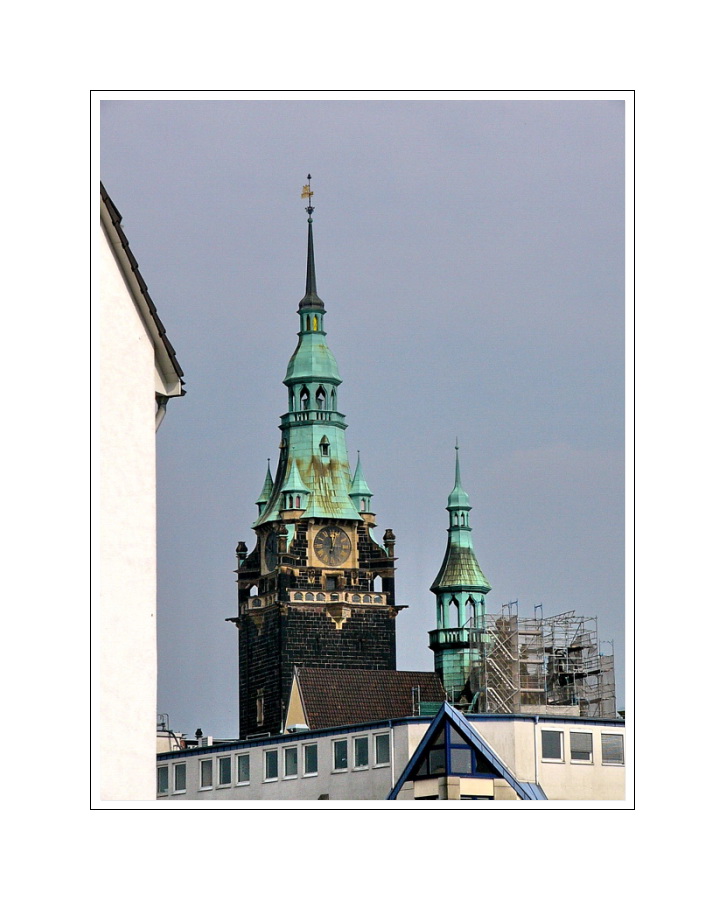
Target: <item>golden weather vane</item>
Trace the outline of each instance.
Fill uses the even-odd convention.
[[[308,174],[307,179],[308,179],[307,184],[304,185],[302,190],[301,197],[302,199],[307,201],[307,205],[306,210],[310,218],[314,208],[311,204],[311,199],[314,193],[311,189],[310,183],[312,175]]]

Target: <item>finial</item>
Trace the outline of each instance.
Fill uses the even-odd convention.
[[[305,297],[300,301],[299,309],[311,307],[324,311],[324,304],[317,294],[313,243],[312,214],[314,207],[310,204],[313,193],[310,185],[311,175],[307,174],[308,182],[303,186],[301,198],[308,203],[306,210],[308,214],[308,241],[307,264],[306,290]]]
[[[311,204],[311,199],[314,193],[311,189],[310,183],[311,179],[311,174],[308,174],[307,179],[308,179],[307,184],[303,186],[301,197],[303,200],[307,200],[308,204],[306,208],[308,215],[308,222],[312,222],[311,216],[314,211],[314,207]]]

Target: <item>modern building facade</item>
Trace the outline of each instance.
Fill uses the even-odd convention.
[[[617,801],[625,797],[624,721],[548,716],[465,716],[446,703],[435,716],[414,716],[358,723],[351,726],[300,731],[244,741],[222,743],[159,754],[157,765],[158,798],[173,801],[241,802],[275,801],[376,800],[412,801],[437,800],[561,801]]]

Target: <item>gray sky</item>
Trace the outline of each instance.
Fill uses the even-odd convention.
[[[177,730],[233,737],[237,734],[236,629],[224,619],[236,614],[235,547],[240,538],[253,547],[252,523],[268,457],[277,461],[279,416],[288,408],[282,379],[297,340],[297,305],[305,286],[306,217],[299,191],[312,172],[318,292],[326,304],[328,341],[340,367],[339,408],[347,417],[351,464],[359,448],[381,535],[390,526],[397,533],[397,599],[410,607],[398,616],[398,669],[433,669],[427,631],[435,627],[434,599],[429,589],[444,556],[447,523],[446,500],[453,484],[456,436],[460,442],[463,485],[471,497],[473,537],[480,565],[491,583],[488,610],[518,599],[521,616],[543,603],[544,616],[571,610],[599,617],[599,639],[614,641],[620,706],[624,697],[624,102],[615,100],[506,101],[120,100],[101,103],[101,173],[185,374],[187,396],[171,402],[158,436],[159,708]]]

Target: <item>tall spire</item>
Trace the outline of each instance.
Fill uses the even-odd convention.
[[[298,343],[290,359],[283,382],[288,390],[288,412],[281,417],[282,440],[280,446],[280,459],[270,495],[253,527],[257,528],[269,522],[289,520],[291,510],[300,510],[302,519],[326,518],[359,521],[361,500],[350,497],[351,479],[345,436],[345,417],[338,409],[338,388],[342,382],[335,357],[327,344],[324,322],[326,310],[316,291],[312,226],[312,191],[309,182],[302,189],[302,199],[307,201],[308,230],[307,289],[297,311],[299,318]],[[369,499],[362,511],[369,513]]]
[[[311,199],[314,193],[310,188],[311,175],[307,174],[308,182],[303,188],[301,198],[307,201],[306,211],[308,215],[308,239],[306,285],[306,294],[299,304],[299,309],[308,308],[324,309],[324,304],[317,294],[316,287],[316,281],[312,221],[312,215],[314,208],[311,204]]]

